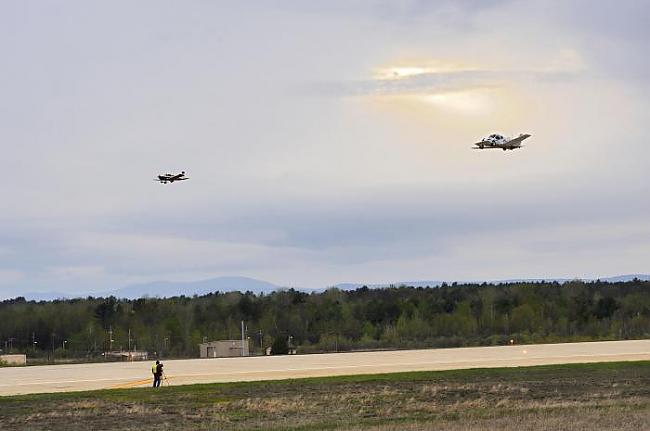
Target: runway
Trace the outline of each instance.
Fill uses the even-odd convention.
[[[622,341],[460,348],[302,355],[206,359],[164,360],[164,369],[167,376],[166,384],[175,385],[202,383],[264,380],[344,375],[479,368],[508,367],[557,364],[622,361],[650,360],[650,340]],[[90,390],[147,386],[151,384],[151,361],[139,362],[121,362],[0,368],[0,396],[23,394]]]

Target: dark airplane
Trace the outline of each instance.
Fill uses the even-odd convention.
[[[158,175],[157,179],[154,181],[157,181],[163,184],[170,183],[172,183],[176,181],[181,181],[189,179],[189,177],[185,177],[185,171],[183,171],[179,174],[169,174],[169,173],[162,175]]]

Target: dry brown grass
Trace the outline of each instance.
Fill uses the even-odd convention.
[[[392,431],[397,430],[559,430],[650,430],[650,363],[637,363],[615,367],[533,368],[526,370],[479,371],[460,373],[418,373],[374,379],[364,378],[316,379],[287,382],[264,382],[228,385],[207,385],[165,388],[159,391],[131,390],[0,398],[0,430],[49,430],[84,431],[97,429],[136,430],[140,431],[181,429],[194,430],[295,429],[314,430],[323,429]]]
[[[425,421],[387,425],[367,426],[361,426],[357,425],[349,427],[343,425],[337,429],[343,431],[483,431],[488,430],[511,431],[546,431],[550,430],[585,431],[642,431],[650,429],[650,410],[646,409],[644,411],[606,410],[599,408],[582,408],[576,409],[572,407],[568,409],[556,410],[543,410],[538,412],[513,415],[502,417],[496,415],[480,418],[461,418],[452,421],[448,420]]]

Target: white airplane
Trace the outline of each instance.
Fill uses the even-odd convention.
[[[168,173],[163,175],[158,175],[158,178],[154,181],[157,181],[163,184],[172,183],[176,181],[181,181],[189,179],[190,178],[185,176],[185,171],[184,171],[179,174],[172,174]]]
[[[492,134],[487,137],[483,138],[480,142],[475,143],[473,149],[495,149],[512,150],[523,147],[521,146],[522,141],[530,137],[530,134],[520,134],[518,137],[514,138],[505,137],[499,134]]]

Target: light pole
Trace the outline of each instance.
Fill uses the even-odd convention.
[[[112,326],[109,326],[109,332],[108,330],[109,336],[109,351],[112,351],[113,349],[113,341],[114,343],[113,335]]]
[[[67,342],[67,340],[63,340],[62,343],[62,350],[65,351],[65,347]]]
[[[51,360],[53,364],[55,361],[55,339],[56,335],[53,331],[51,334]]]
[[[244,322],[242,319],[241,324],[241,355],[243,358],[244,354],[244,349],[245,335]]]

